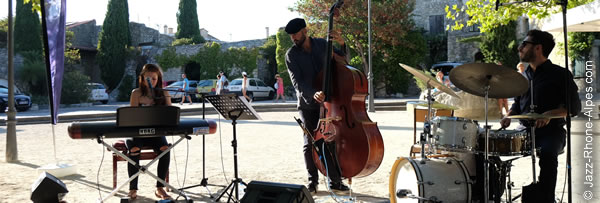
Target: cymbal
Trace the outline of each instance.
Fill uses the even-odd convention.
[[[457,110],[458,108],[454,106],[441,103],[437,102],[435,102],[432,104],[432,108],[435,109],[444,109],[453,110]],[[422,103],[418,103],[417,106],[428,107],[427,101]]]
[[[460,97],[452,90],[441,83],[436,79],[430,75],[422,71],[416,69],[407,65],[400,63],[399,64],[400,66],[418,78],[424,81],[430,86],[435,88],[450,95],[460,99]]]
[[[521,95],[528,90],[528,80],[515,70],[495,64],[485,63],[472,63],[470,64],[466,64],[453,68],[450,73],[450,80],[455,86],[464,91],[475,95],[485,97],[485,90],[486,84],[490,86],[488,94],[489,98],[507,98]]]
[[[546,115],[535,113],[526,113],[528,114],[516,115],[512,115],[507,117],[509,118],[531,120],[545,119],[562,118],[563,116],[550,115]]]

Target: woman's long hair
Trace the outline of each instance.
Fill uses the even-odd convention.
[[[158,65],[154,64],[145,64],[142,69],[139,76],[138,77],[138,81],[140,89],[142,92],[142,96],[147,96],[152,94],[149,91],[150,87],[148,86],[147,82],[144,77],[145,73],[153,72],[157,74],[158,78],[156,86],[154,87],[155,103],[157,105],[165,105],[166,103],[165,101],[166,97],[164,96],[163,85],[162,73],[161,69]]]

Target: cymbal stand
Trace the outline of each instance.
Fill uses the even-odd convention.
[[[426,160],[428,158],[425,154],[425,145],[428,141],[429,145],[429,150],[428,154],[430,154],[436,151],[432,151],[433,145],[432,146],[431,126],[432,108],[432,104],[434,100],[432,96],[431,97],[431,92],[432,86],[427,83],[427,95],[426,97],[428,105],[428,112],[424,122],[423,133],[420,134],[421,152],[421,156],[422,160]]]
[[[530,138],[531,140],[531,147],[532,153],[531,151],[532,167],[532,174],[533,182],[535,185],[536,181],[536,165],[535,167],[536,162],[535,133],[535,128],[536,120],[529,120],[528,123],[530,124],[531,130]],[[532,78],[530,81],[530,111],[531,113],[535,113],[535,109],[536,105],[534,105],[533,81],[533,79]]]
[[[489,198],[489,153],[488,155],[489,149],[489,138],[490,130],[491,126],[488,123],[488,108],[489,90],[490,88],[489,81],[492,77],[488,75],[487,77],[486,86],[484,87],[485,97],[485,127],[484,125],[485,131],[485,147],[484,152],[485,150],[484,157],[484,202],[488,202]]]

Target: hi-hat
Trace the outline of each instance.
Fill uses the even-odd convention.
[[[518,115],[514,115],[508,116],[508,118],[515,119],[533,120],[544,119],[562,118],[564,116],[550,115],[546,115],[535,113],[528,113],[526,114]]]
[[[399,64],[400,66],[418,78],[426,82],[427,85],[435,88],[450,95],[460,99],[460,98],[455,92],[438,81],[430,75],[414,68],[404,64],[400,63]]]
[[[442,109],[453,110],[457,110],[458,108],[454,106],[441,103],[440,103],[436,101],[432,104],[432,108],[435,109]],[[419,102],[418,101],[417,106],[427,107],[428,105],[429,104],[425,101],[423,102]]]
[[[527,91],[528,87],[528,83],[526,78],[515,70],[494,64],[484,63],[473,63],[469,64],[466,64],[453,68],[450,73],[450,80],[455,86],[464,91],[475,95],[485,97],[485,88],[488,84],[490,86],[488,94],[489,98],[507,98],[521,95]]]

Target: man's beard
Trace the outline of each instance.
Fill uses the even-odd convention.
[[[294,41],[295,45],[299,47],[302,46],[302,45],[306,39],[305,35],[303,34],[301,39],[296,41],[295,39]]]
[[[534,57],[533,50],[531,49],[530,48],[527,52],[523,53],[523,56],[520,55],[520,61],[523,62],[528,62],[528,63],[533,61]]]

